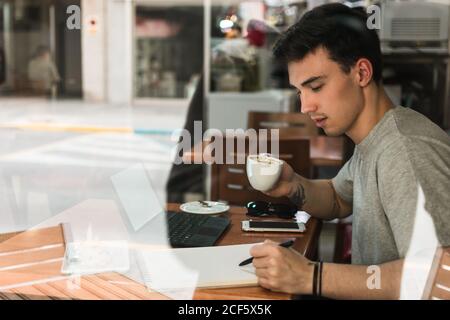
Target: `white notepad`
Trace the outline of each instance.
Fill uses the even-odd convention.
[[[137,260],[146,286],[150,289],[162,292],[173,289],[200,288],[215,288],[257,285],[257,278],[252,264],[243,267],[239,267],[239,263],[250,257],[249,251],[254,244],[245,244],[243,245],[217,246],[211,247],[152,250],[140,251],[137,255]]]

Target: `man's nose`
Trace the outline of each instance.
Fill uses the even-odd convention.
[[[310,97],[305,96],[307,95],[302,94],[301,98],[300,96],[301,112],[305,114],[318,111],[317,110],[317,104],[315,100]]]

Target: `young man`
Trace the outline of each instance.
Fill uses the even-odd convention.
[[[267,194],[277,197],[286,196],[314,217],[327,220],[353,215],[352,265],[326,263],[322,265],[321,294],[327,298],[395,299],[399,297],[403,263],[411,241],[416,214],[419,184],[425,196],[425,208],[433,220],[437,238],[441,246],[450,246],[450,139],[447,134],[422,115],[412,110],[394,106],[384,90],[381,79],[382,66],[379,40],[376,31],[367,29],[366,16],[339,4],[331,4],[316,8],[308,13],[285,33],[273,49],[276,57],[285,59],[288,65],[290,83],[297,88],[302,112],[307,114],[330,136],[348,135],[356,145],[354,154],[333,180],[308,180],[294,173],[291,167],[285,164],[279,183]],[[312,262],[292,250],[280,247],[268,240],[265,244],[252,247],[251,253],[260,285],[268,289],[296,294],[312,294],[314,281],[320,281],[318,273],[314,278],[317,263]],[[381,286],[374,290],[368,288],[368,266],[379,266]]]

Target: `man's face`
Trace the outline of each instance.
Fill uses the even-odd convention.
[[[323,128],[326,134],[330,136],[337,136],[350,131],[363,108],[364,102],[364,97],[361,88],[358,84],[355,70],[352,69],[349,74],[344,73],[339,64],[330,59],[327,51],[322,48],[318,48],[315,52],[308,54],[303,60],[299,61],[290,62],[288,66],[290,83],[298,89],[298,94],[301,101],[301,112],[309,115],[318,127]]]

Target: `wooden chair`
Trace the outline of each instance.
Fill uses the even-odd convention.
[[[249,202],[258,200],[275,202],[280,203],[289,203],[288,198],[280,198],[278,199],[269,197],[251,187],[246,174],[246,168],[245,164],[237,164],[237,142],[239,138],[235,138],[234,145],[234,150],[226,150],[225,143],[223,153],[224,157],[228,156],[236,164],[213,164],[211,175],[211,199],[226,201],[230,204],[235,205],[245,205]],[[292,166],[296,172],[301,174],[306,177],[310,177],[311,169],[309,147],[309,139],[287,140],[280,139],[279,144],[279,154],[280,158]],[[245,139],[245,159],[249,152],[249,144],[248,139]],[[271,152],[270,147],[270,141],[268,141],[268,152]]]
[[[256,130],[263,129],[280,129],[280,136],[293,134],[297,135],[312,136],[318,136],[319,131],[315,124],[308,115],[300,113],[281,113],[259,112],[249,112],[248,117],[248,128],[252,128]]]
[[[430,272],[422,299],[433,300],[450,300],[450,246],[445,248],[438,248]]]

